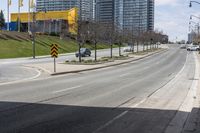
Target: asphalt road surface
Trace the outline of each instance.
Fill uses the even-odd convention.
[[[170,50],[166,52],[151,56],[142,60],[123,65],[93,71],[54,77],[45,79],[36,80],[4,85],[0,85],[0,132],[5,133],[163,133],[166,129],[170,122],[175,116],[179,107],[183,102],[194,79],[195,67],[194,54],[193,52],[189,52],[174,45],[170,47]],[[188,112],[179,112],[184,113]]]

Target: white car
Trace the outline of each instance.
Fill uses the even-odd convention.
[[[132,52],[133,51],[133,47],[131,46],[127,46],[129,47],[126,47],[122,50],[125,52]]]
[[[191,45],[187,47],[187,51],[199,51],[199,46],[195,45]]]

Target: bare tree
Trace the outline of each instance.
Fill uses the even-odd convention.
[[[116,25],[115,30],[115,34],[114,32],[115,36],[115,43],[118,44],[119,48],[118,46],[119,50],[119,56],[121,56],[121,47],[124,41],[125,41],[124,38],[124,34],[123,30],[122,30],[118,27]]]
[[[123,32],[123,39],[124,43],[128,43],[128,46],[129,44],[132,48],[132,52],[133,54],[135,50],[134,49],[134,45],[136,36],[134,35],[133,30],[128,29],[124,29]]]
[[[104,41],[109,43],[110,47],[110,57],[113,58],[113,43],[115,42],[116,36],[114,29],[114,28],[113,24],[112,24],[106,23],[108,24],[104,24],[103,27],[102,38]]]
[[[95,61],[97,61],[97,45],[100,40],[100,36],[102,31],[102,26],[100,25],[101,24],[95,21],[90,21],[88,27],[88,40],[92,42],[94,46],[95,54]]]

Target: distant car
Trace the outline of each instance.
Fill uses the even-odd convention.
[[[91,50],[87,48],[81,48],[80,50],[80,54],[79,56],[79,52],[78,50],[75,54],[76,57],[82,56],[81,57],[91,56]]]
[[[126,47],[122,50],[125,52],[132,52],[134,50],[132,46],[127,46],[129,47]]]
[[[189,47],[188,45],[187,51],[199,51],[200,50],[199,46],[195,45],[190,45]]]
[[[188,47],[184,44],[182,44],[180,48],[182,49],[186,49]]]

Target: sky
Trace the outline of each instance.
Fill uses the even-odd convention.
[[[162,31],[169,36],[170,41],[183,40],[187,40],[187,35],[189,31],[189,27],[190,15],[193,15],[200,16],[200,5],[193,3],[193,4],[192,8],[189,8],[189,1],[191,0],[155,0],[155,29],[158,30]],[[7,0],[0,0],[0,10],[3,10],[6,18],[7,20]],[[18,10],[18,0],[12,0],[12,4],[10,8],[10,12],[17,12]],[[28,0],[24,0],[24,5],[21,9],[22,12],[24,12],[28,11]],[[200,22],[197,18],[197,20],[194,19],[193,21],[198,22]],[[199,1],[200,3],[200,0],[196,0]]]
[[[155,0],[156,5],[155,8],[155,29],[157,29],[161,30],[168,35],[169,35],[169,39],[172,41],[181,40],[187,40],[188,38],[189,27],[190,15],[200,16],[200,5],[193,3],[192,4],[192,8],[189,7],[189,1],[191,0]],[[191,21],[200,22],[198,19],[193,18],[193,20]],[[200,0],[196,0],[199,1],[200,3]]]

